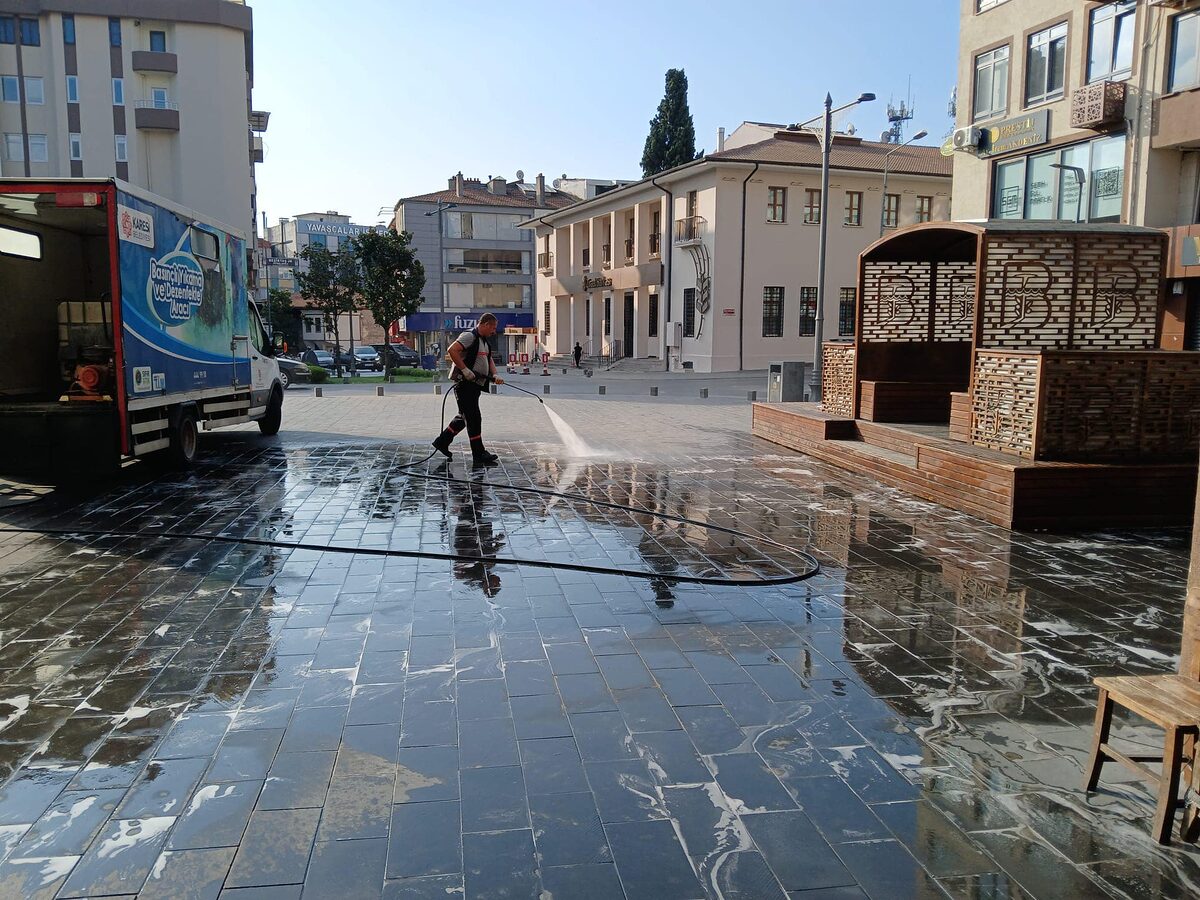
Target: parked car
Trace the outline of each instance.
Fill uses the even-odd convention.
[[[285,390],[294,384],[308,384],[311,380],[311,374],[307,365],[298,360],[280,356],[276,358],[280,371],[280,379],[282,386]]]
[[[305,351],[300,358],[302,362],[308,365],[313,365],[320,366],[332,372],[336,365],[333,354],[329,351],[316,349],[310,349]]]
[[[386,346],[390,353],[389,368],[406,367],[419,368],[421,364],[420,356],[414,349],[402,344],[391,344]],[[373,345],[382,357],[386,345]]]

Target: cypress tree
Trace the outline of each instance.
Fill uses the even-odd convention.
[[[647,137],[641,162],[644,177],[650,177],[660,172],[696,159],[703,153],[697,154],[695,147],[695,131],[687,100],[688,83],[683,69],[669,69],[665,77],[665,94],[654,117],[650,122],[650,130]]]

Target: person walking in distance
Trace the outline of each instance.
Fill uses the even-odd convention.
[[[573,350],[574,364],[576,368],[579,368],[582,355],[583,349],[579,342],[577,341],[574,346]]]
[[[497,465],[498,456],[487,451],[482,439],[482,420],[479,404],[480,395],[485,391],[488,381],[503,385],[504,380],[497,376],[491,353],[490,342],[497,329],[497,319],[492,313],[485,313],[480,318],[475,328],[463,332],[449,347],[447,353],[452,366],[451,378],[455,381],[454,391],[459,413],[432,443],[435,449],[448,457],[452,455],[449,448],[455,436],[465,428],[470,442],[474,464],[478,466]]]

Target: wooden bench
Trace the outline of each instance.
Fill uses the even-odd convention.
[[[1200,731],[1200,682],[1180,675],[1099,677],[1093,680],[1099,690],[1091,756],[1084,784],[1085,793],[1095,789],[1104,763],[1110,760],[1120,762],[1139,776],[1157,787],[1158,796],[1152,835],[1159,844],[1169,844],[1171,828],[1176,808],[1183,805],[1178,798],[1179,784],[1184,762],[1184,739],[1191,736],[1193,748]],[[1165,729],[1163,755],[1125,755],[1108,744],[1114,703]],[[1195,830],[1196,816],[1189,811],[1180,832],[1187,838]],[[1141,763],[1162,761],[1161,775]],[[1192,759],[1192,790],[1197,789],[1197,767]]]
[[[865,380],[860,383],[860,417],[869,421],[909,423],[944,423],[949,421],[950,411],[950,397],[952,393],[963,389],[963,384],[944,382],[901,381],[873,381]]]

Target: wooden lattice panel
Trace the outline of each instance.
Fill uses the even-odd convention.
[[[1124,462],[1194,460],[1200,445],[1200,353],[1088,353],[1084,354],[1047,354],[1042,367],[1043,386],[1036,454],[1038,459],[1083,461],[1099,460]]]
[[[908,262],[864,262],[860,339],[865,342],[921,342],[930,340],[930,283],[931,263],[912,260]]]
[[[1154,349],[1159,305],[1162,246],[1158,237],[1123,235],[1119,241],[1106,237],[1100,240],[1079,241],[1079,281],[1070,349]]]
[[[974,327],[976,279],[976,265],[972,262],[943,262],[937,264],[935,279],[935,298],[933,314],[933,341],[971,341]]]
[[[1066,348],[1070,334],[1074,271],[1074,248],[1071,236],[1045,233],[1019,234],[1002,233],[988,236],[985,245],[987,254],[982,289],[982,327],[976,337],[976,347],[1020,349]]]
[[[822,394],[822,409],[827,413],[853,419],[855,390],[854,371],[855,348],[853,344],[828,343],[823,345]]]
[[[972,382],[970,440],[977,446],[1032,458],[1034,451],[1034,432],[1037,415],[1037,399],[1039,368],[1039,356],[1031,354],[1011,354],[1000,351],[977,351]]]

